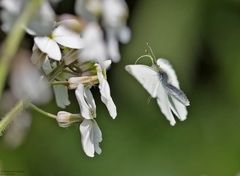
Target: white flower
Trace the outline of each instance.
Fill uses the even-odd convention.
[[[75,12],[82,17],[83,17],[89,21],[96,20],[97,17],[101,14],[102,10],[102,0],[76,0],[75,7]]]
[[[90,120],[85,119],[80,125],[79,130],[80,128],[82,147],[83,145],[83,149],[87,156],[92,157],[94,157],[95,151],[97,154],[101,154],[101,148],[99,147],[99,143],[102,142],[102,134],[100,129],[96,121],[92,119]]]
[[[82,62],[85,61],[93,60],[98,62],[102,62],[107,59],[106,47],[104,41],[103,37],[103,33],[101,29],[97,23],[93,22],[88,24],[87,24],[86,28],[83,31],[82,35],[83,37],[84,47],[80,54],[80,59]]]
[[[32,18],[28,26],[22,26],[26,28],[29,33],[37,35],[48,35],[51,31],[53,27],[53,25],[55,21],[55,13],[53,9],[51,7],[48,1],[45,1],[36,13]],[[12,27],[16,20],[25,8],[28,1],[24,0],[3,0],[0,2],[0,6],[3,8],[1,12],[2,23],[2,27],[3,31],[7,32],[11,30]]]
[[[84,117],[86,119],[92,119],[96,117],[96,106],[95,101],[92,94],[90,90],[90,87],[85,87],[83,84],[79,83],[77,89],[75,90],[75,94],[79,104],[81,112],[82,117]]]
[[[49,58],[59,61],[62,57],[61,54],[60,45],[61,46],[73,49],[81,49],[83,46],[82,40],[79,34],[71,30],[63,25],[59,25],[58,27],[54,29],[51,35],[52,36],[44,37],[34,37],[34,41],[36,45],[42,52],[47,54]]]
[[[167,60],[163,59],[157,59],[157,65],[154,65],[154,67],[150,67],[145,65],[127,65],[126,70],[137,79],[148,92],[152,97],[157,99],[157,102],[162,112],[170,122],[171,126],[175,125],[176,122],[172,113],[172,112],[182,121],[187,118],[187,113],[186,106],[189,106],[189,101],[184,93],[180,89],[176,74],[172,67]]]
[[[128,8],[126,2],[123,0],[104,0],[103,3],[103,24],[105,28],[107,37],[107,47],[109,55],[109,56],[114,62],[118,62],[120,59],[119,47],[118,42],[119,41],[122,43],[128,43],[130,39],[131,35],[131,33],[130,29],[126,26],[126,22],[128,15]]]
[[[110,88],[106,78],[106,71],[109,66],[110,68],[111,62],[111,60],[107,60],[102,63],[102,66],[98,65],[97,68],[97,74],[99,82],[99,86],[101,97],[102,102],[105,104],[109,112],[111,117],[114,119],[116,118],[117,114],[116,107],[112,99],[110,91]]]
[[[124,25],[125,25],[128,14],[128,8],[126,2],[123,0],[103,0],[103,15],[104,25],[109,26],[107,27],[117,28],[121,27]]]

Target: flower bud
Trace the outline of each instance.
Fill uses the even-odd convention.
[[[71,122],[71,113],[63,111],[59,111],[57,115],[57,118],[56,119],[60,127],[61,127],[65,128],[70,126],[73,122]]]
[[[64,111],[59,111],[57,115],[56,119],[60,127],[66,128],[70,126],[72,123],[79,122],[80,122],[84,119],[79,115],[81,114],[74,114]]]

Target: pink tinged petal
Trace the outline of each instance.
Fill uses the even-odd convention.
[[[87,156],[92,157],[94,157],[94,153],[100,154],[101,152],[101,147],[100,149],[99,144],[102,140],[102,134],[100,129],[98,126],[97,122],[94,120],[87,120],[85,119],[80,125],[79,130],[80,128],[81,138],[83,149]]]
[[[65,27],[60,25],[54,30],[52,36],[53,34],[53,39],[58,43],[65,47],[71,48],[74,49],[79,49],[83,48],[83,42],[80,36],[80,34],[76,33]]]
[[[59,47],[57,43],[53,40],[48,37],[36,37],[35,36],[34,41],[36,45],[42,52],[47,54],[49,58],[53,59],[58,61],[61,60],[61,52]]]
[[[165,116],[167,119],[168,120],[169,120],[171,125],[174,126],[176,122],[173,115],[171,111],[169,99],[167,94],[165,90],[164,91],[164,87],[160,84],[159,83],[158,90],[157,102],[162,112]]]
[[[75,91],[75,94],[78,101],[80,107],[81,115],[86,119],[93,119],[95,117],[96,111],[96,107],[94,99],[89,89],[90,88],[83,88],[85,87],[81,84],[80,83]]]

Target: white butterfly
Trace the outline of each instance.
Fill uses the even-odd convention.
[[[175,125],[176,122],[174,118],[173,113],[182,121],[187,118],[187,111],[186,106],[191,105],[185,94],[180,89],[178,80],[174,70],[167,60],[163,59],[158,59],[155,64],[151,67],[144,65],[139,64],[131,65],[127,65],[125,68],[130,74],[134,76],[153,98],[156,98],[158,104],[162,112],[170,122],[171,126]]]

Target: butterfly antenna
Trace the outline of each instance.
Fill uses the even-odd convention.
[[[150,59],[152,63],[153,64],[154,64],[154,60],[151,55],[147,54],[145,55],[143,55],[138,58],[135,62],[136,65],[138,61],[139,63],[139,59],[140,60],[143,58],[150,58]]]
[[[153,51],[151,47],[147,41],[147,46],[150,52],[150,53],[155,61],[156,61],[156,56],[155,56]]]

